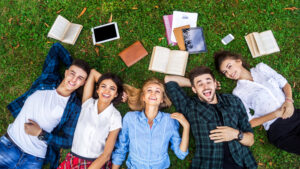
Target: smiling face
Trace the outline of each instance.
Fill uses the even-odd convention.
[[[70,66],[71,67],[65,71],[65,76],[62,82],[62,84],[65,88],[67,90],[71,92],[75,91],[77,89],[84,84],[87,78],[87,72],[77,66],[74,65]]]
[[[215,91],[217,86],[216,82],[213,77],[209,74],[203,74],[194,78],[192,89],[194,93],[198,95],[198,97],[200,100],[209,104],[216,104],[217,102],[216,94]]]
[[[228,78],[233,80],[237,80],[240,79],[243,66],[242,65],[242,61],[240,59],[236,59],[228,58],[226,59],[221,63],[220,68],[221,73],[222,73]]]
[[[102,81],[101,82],[97,90],[97,93],[99,97],[99,101],[103,103],[108,103],[110,104],[114,98],[116,98],[118,96],[117,89],[117,85],[110,79],[106,79]]]
[[[163,92],[164,92],[161,86],[157,84],[153,83],[152,83],[143,87],[143,92],[142,101],[144,101],[147,106],[159,106],[162,102],[163,104]]]

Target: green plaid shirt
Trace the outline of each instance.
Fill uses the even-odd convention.
[[[217,127],[220,123],[216,109],[211,105],[202,101],[196,96],[190,98],[176,82],[170,82],[166,84],[166,91],[173,104],[175,105],[177,111],[183,113],[190,123],[196,144],[196,151],[190,168],[197,169],[199,168],[204,169],[221,169],[223,165],[223,160],[224,156],[223,143],[214,143],[209,137],[209,132]],[[248,117],[245,109],[240,99],[234,95],[228,94],[217,94],[218,103],[216,106],[221,112],[223,117],[224,125],[246,132],[253,132],[253,131],[248,121]],[[244,146],[235,140],[231,140],[228,144],[232,157],[237,164],[249,168],[257,168],[257,165],[253,156],[248,147]]]

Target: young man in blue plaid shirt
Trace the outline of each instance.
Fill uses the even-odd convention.
[[[196,151],[190,168],[195,169],[232,169],[257,168],[257,165],[248,147],[254,144],[254,137],[252,129],[248,121],[248,116],[241,100],[236,96],[229,94],[219,94],[215,93],[217,87],[217,83],[210,69],[204,66],[193,68],[190,74],[190,79],[177,76],[166,76],[165,79],[167,93],[172,102],[175,106],[176,110],[184,114],[190,123],[192,132],[194,136],[196,144]],[[198,96],[192,97],[187,96],[181,87],[192,87],[192,91]]]
[[[75,60],[73,61],[68,51],[59,43],[55,43],[51,48],[44,63],[42,74],[36,80],[28,91],[7,106],[15,118],[14,122],[10,124],[5,135],[0,138],[0,168],[42,168],[42,164],[49,163],[51,168],[57,168],[60,156],[60,148],[71,148],[73,137],[76,125],[81,109],[81,102],[74,91],[84,84],[88,76],[90,70],[88,64],[82,60]],[[59,66],[60,60],[67,68],[64,74],[64,78],[62,81],[59,71]]]

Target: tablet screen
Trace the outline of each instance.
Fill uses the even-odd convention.
[[[117,33],[116,31],[115,24],[111,24],[109,25],[97,28],[94,29],[95,41],[98,42],[110,39],[115,38],[117,37]]]

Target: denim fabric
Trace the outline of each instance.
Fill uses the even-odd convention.
[[[44,159],[37,157],[33,156],[22,151],[19,147],[4,136],[3,135],[0,139],[0,168],[5,168],[24,169],[37,169],[42,168],[43,163]]]

